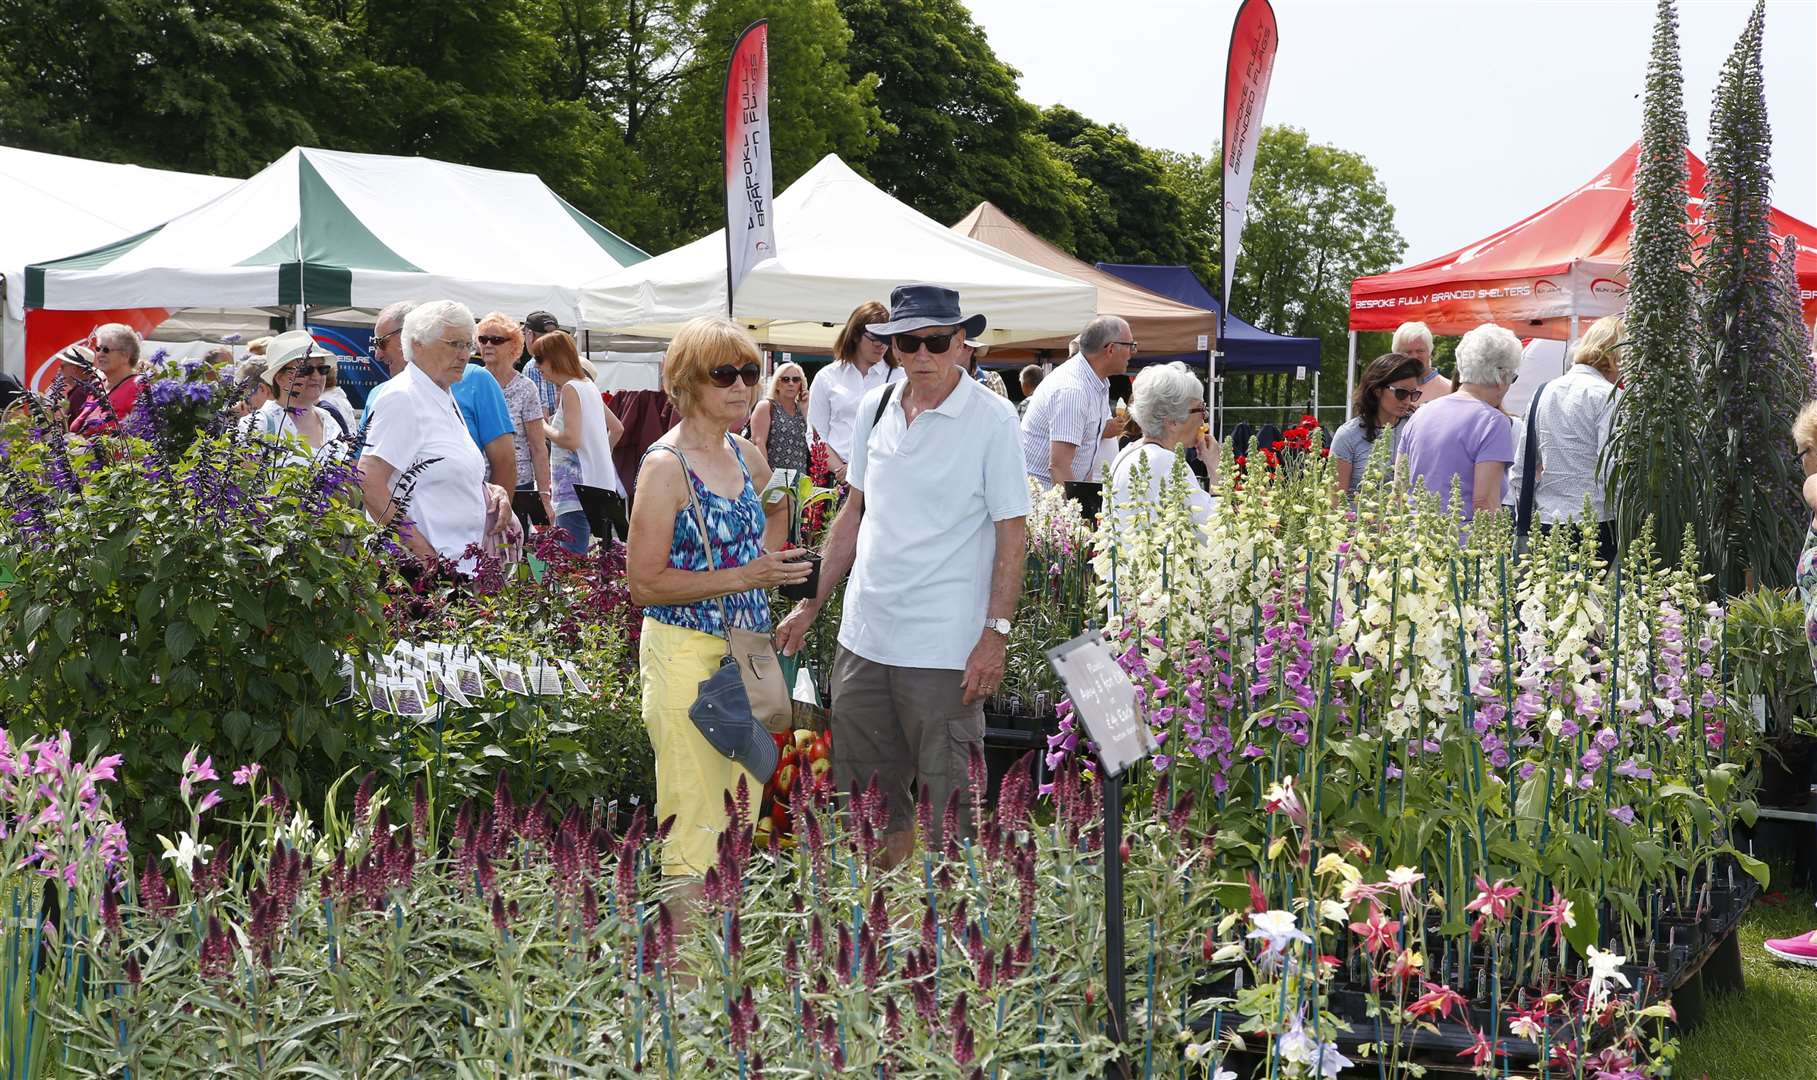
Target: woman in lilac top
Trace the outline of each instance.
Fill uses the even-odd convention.
[[[1521,359],[1520,340],[1506,328],[1485,324],[1465,334],[1456,351],[1458,384],[1454,392],[1423,406],[1402,424],[1396,456],[1407,460],[1410,478],[1438,494],[1441,504],[1448,507],[1453,479],[1459,482],[1462,497],[1461,514],[1468,521],[1478,512],[1500,508],[1507,485],[1507,469],[1515,459],[1511,419],[1500,409],[1506,392],[1518,376]]]

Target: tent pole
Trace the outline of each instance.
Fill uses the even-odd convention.
[[[1321,373],[1320,369],[1315,368],[1313,373],[1312,388],[1312,404],[1311,413],[1316,419],[1318,415],[1320,399],[1320,377]]]
[[[1346,376],[1346,391],[1344,403],[1345,421],[1351,420],[1351,405],[1354,395],[1354,387],[1356,360],[1357,336],[1356,330],[1350,330],[1348,337],[1348,350]]]
[[[1217,425],[1217,438],[1221,440],[1224,432],[1222,409],[1222,395],[1216,394],[1217,360],[1219,353],[1215,347],[1209,347],[1207,351],[1208,363],[1208,375],[1206,385],[1207,420],[1215,418]]]

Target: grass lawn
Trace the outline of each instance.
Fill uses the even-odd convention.
[[[1768,955],[1761,944],[1765,939],[1787,937],[1817,929],[1817,911],[1808,892],[1771,895],[1756,904],[1740,927],[1746,990],[1738,994],[1709,997],[1705,1022],[1684,1038],[1674,1077],[1691,1080],[1817,1080],[1817,969],[1786,964]]]

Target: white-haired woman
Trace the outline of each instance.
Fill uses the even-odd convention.
[[[103,385],[91,388],[70,422],[69,431],[74,434],[93,435],[117,430],[118,422],[135,408],[145,384],[137,370],[141,349],[141,338],[133,328],[124,324],[112,323],[97,327],[91,334],[90,344],[95,375]]]
[[[1608,476],[1603,451],[1610,437],[1619,392],[1621,351],[1625,330],[1621,316],[1613,315],[1595,321],[1572,350],[1572,366],[1564,375],[1541,385],[1527,411],[1526,424],[1534,427],[1536,462],[1525,461],[1525,445],[1517,446],[1517,462],[1510,475],[1510,493],[1517,505],[1524,469],[1535,467],[1532,518],[1543,531],[1582,518],[1587,497],[1597,526],[1600,555],[1607,561],[1615,555],[1614,507],[1606,498]]]
[[[1419,382],[1421,397],[1416,408],[1453,392],[1455,385],[1432,365],[1434,337],[1426,323],[1414,321],[1401,324],[1394,333],[1390,351],[1421,361],[1423,372]]]
[[[765,397],[756,404],[749,419],[751,442],[764,450],[767,461],[773,469],[786,469],[805,474],[808,467],[807,421],[804,400],[806,392],[805,374],[801,366],[791,361],[777,366],[770,380]]]
[[[410,552],[427,560],[440,556],[463,563],[469,546],[497,541],[517,531],[509,494],[501,487],[485,482],[487,461],[469,434],[449,389],[462,375],[474,348],[475,320],[466,306],[447,300],[418,305],[406,318],[401,332],[407,367],[387,384],[385,393],[369,400],[365,450],[361,459],[362,489],[368,514],[383,526],[405,517],[413,526],[400,532]],[[410,476],[407,505],[400,506],[406,475]]]
[[[1470,520],[1477,512],[1498,509],[1506,492],[1508,466],[1515,460],[1511,422],[1501,408],[1506,392],[1518,376],[1521,360],[1520,340],[1506,328],[1485,324],[1465,334],[1457,349],[1458,387],[1435,402],[1425,403],[1403,423],[1396,458],[1407,460],[1411,479],[1438,494],[1441,503],[1448,507],[1453,480],[1460,484],[1463,517]]]
[[[1137,504],[1153,505],[1159,502],[1164,487],[1171,479],[1179,453],[1186,448],[1195,449],[1214,480],[1217,463],[1206,422],[1208,411],[1203,383],[1184,363],[1153,365],[1141,371],[1134,379],[1130,412],[1146,436],[1122,450],[1111,466],[1111,506],[1116,508],[1119,520],[1129,520]],[[1194,518],[1202,528],[1216,508],[1215,499],[1194,482],[1187,496]],[[1138,462],[1147,462],[1148,477],[1146,491],[1135,489]]]

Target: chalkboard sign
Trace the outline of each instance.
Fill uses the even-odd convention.
[[[1158,749],[1147,724],[1137,711],[1135,687],[1106,646],[1102,633],[1094,630],[1046,651],[1049,659],[1068,692],[1076,718],[1083,724],[1087,735],[1097,745],[1099,758],[1106,776],[1118,776],[1131,764],[1143,760]]]

